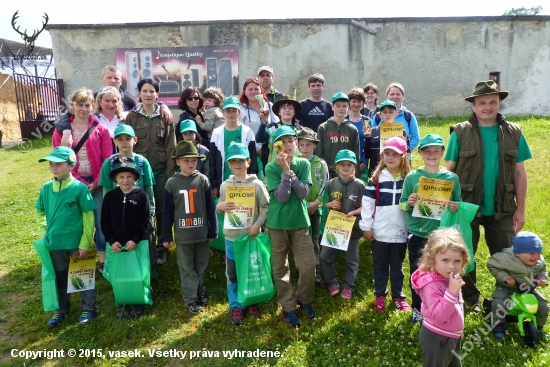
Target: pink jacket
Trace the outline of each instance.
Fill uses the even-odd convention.
[[[418,293],[422,300],[421,312],[424,319],[423,324],[426,328],[436,333],[447,337],[456,338],[461,338],[464,326],[464,312],[462,296],[453,293],[448,289],[449,285],[449,281],[438,273],[431,271],[426,271],[418,269],[411,275],[411,280],[414,290]]]
[[[98,124],[85,143],[85,147],[87,152],[91,170],[94,179],[93,184],[97,187],[99,187],[98,182],[103,162],[113,154],[112,144],[108,128],[102,124]],[[58,147],[61,143],[62,133],[55,129],[52,137],[53,147]],[[88,186],[89,184],[87,181],[83,180],[81,176],[77,173],[79,165],[78,159],[76,164],[72,170],[72,174],[75,178]],[[88,130],[95,120],[91,115],[89,119]],[[74,116],[71,116],[70,123],[74,121]],[[73,142],[72,148],[74,149],[77,143]]]

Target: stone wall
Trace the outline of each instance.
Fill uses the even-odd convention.
[[[550,46],[550,16],[527,17],[404,18],[372,19],[355,19],[359,22],[375,30],[375,35],[352,24],[350,19],[316,19],[195,22],[98,25],[49,25],[59,78],[63,78],[68,93],[82,86],[97,90],[100,86],[99,77],[105,64],[115,64],[115,48],[134,47],[199,46],[234,44],[238,45],[240,81],[255,74],[258,67],[267,64],[275,69],[275,85],[278,90],[292,94],[296,91],[297,99],[308,98],[307,77],[316,71],[325,75],[327,88],[324,97],[329,100],[332,94],[371,82],[379,86],[383,101],[385,89],[390,82],[401,82],[406,88],[405,105],[417,115],[436,116],[454,116],[469,113],[470,107],[463,99],[470,94],[476,82],[488,79],[490,72],[500,72],[501,89],[511,92],[501,108],[504,114],[550,114]]]

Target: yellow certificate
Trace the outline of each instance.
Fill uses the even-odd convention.
[[[412,216],[416,217],[420,217],[437,220],[440,220],[444,210],[445,206],[450,200],[454,186],[454,182],[450,181],[426,178],[421,176],[418,188],[418,199],[414,206]]]
[[[96,257],[96,250],[87,252],[89,253],[80,259],[78,251],[71,258],[68,270],[67,293],[72,293],[90,290],[95,288],[95,279]]]
[[[330,210],[327,219],[321,243],[320,245],[340,249],[338,250],[347,251],[352,231],[356,218],[355,216],[348,217],[343,213],[338,211]]]
[[[382,152],[384,147],[385,143],[389,138],[399,136],[403,136],[403,124],[399,123],[394,123],[382,122],[380,125],[380,152]]]
[[[253,223],[253,219],[255,200],[255,186],[227,186],[225,192],[225,201],[234,202],[237,208],[233,210],[230,213],[226,212],[224,218],[224,229],[238,229],[249,228]]]

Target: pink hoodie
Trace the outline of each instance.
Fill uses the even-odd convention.
[[[438,273],[431,271],[426,271],[419,269],[412,274],[411,278],[412,286],[422,299],[421,313],[424,319],[423,324],[426,328],[436,333],[447,337],[456,338],[461,338],[464,326],[464,313],[463,302],[461,294],[454,294],[448,289],[449,285],[449,281]]]

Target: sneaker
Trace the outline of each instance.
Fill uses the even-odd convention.
[[[493,336],[497,339],[504,339],[506,334],[506,330],[504,324],[501,323],[494,327],[493,332]]]
[[[407,303],[405,298],[396,298],[392,300],[398,310],[407,312],[411,312],[411,308],[409,304]]]
[[[104,273],[104,262],[99,262],[97,268],[99,273],[102,274]]]
[[[260,308],[258,304],[254,304],[246,307],[246,312],[251,316],[258,318],[260,317]]]
[[[54,313],[47,323],[47,326],[50,327],[54,327],[58,325],[68,316],[67,314],[55,313]]]
[[[285,322],[288,325],[296,328],[300,327],[300,322],[297,314],[296,311],[292,311],[286,312],[282,310],[282,314]]]
[[[317,284],[317,285],[321,284],[322,280],[321,282],[321,278],[318,273],[316,273],[315,278],[315,284]]]
[[[241,325],[244,321],[244,310],[240,308],[234,307],[232,310],[231,322],[235,325]]]
[[[94,318],[95,316],[96,311],[88,310],[86,310],[81,313],[77,320],[77,323],[82,324],[84,324],[88,322]]]
[[[385,297],[381,296],[377,296],[375,300],[374,307],[376,312],[382,313],[385,312]]]
[[[144,308],[142,307],[126,306],[126,312],[129,317],[133,319],[136,319],[142,316],[144,312]]]
[[[199,304],[196,302],[190,304],[186,304],[186,306],[189,312],[193,314],[197,314],[203,311],[203,307]]]
[[[304,304],[299,301],[298,302],[301,312],[310,319],[315,319],[316,315],[314,310],[311,304]]]
[[[352,292],[353,292],[351,288],[344,288],[341,293],[341,297],[345,299],[350,300],[352,297]]]
[[[120,318],[124,318],[129,315],[125,307],[121,306],[120,306],[117,311],[116,317],[120,319]]]
[[[204,307],[208,305],[209,301],[209,299],[207,295],[205,294],[201,294],[203,295],[199,295],[198,298],[197,303],[202,306]]]
[[[157,255],[157,263],[158,265],[162,265],[166,263],[167,261],[167,252],[165,251],[159,251]]]
[[[330,296],[336,296],[339,292],[339,286],[337,285],[331,285],[333,286],[328,286],[328,292]]]
[[[465,307],[466,311],[474,312],[477,313],[481,313],[482,311],[481,305],[480,305],[479,301],[469,302],[466,301],[465,303]]]
[[[423,319],[423,317],[420,311],[419,311],[415,308],[413,308],[411,322],[413,325],[418,323],[421,325],[422,325]]]

